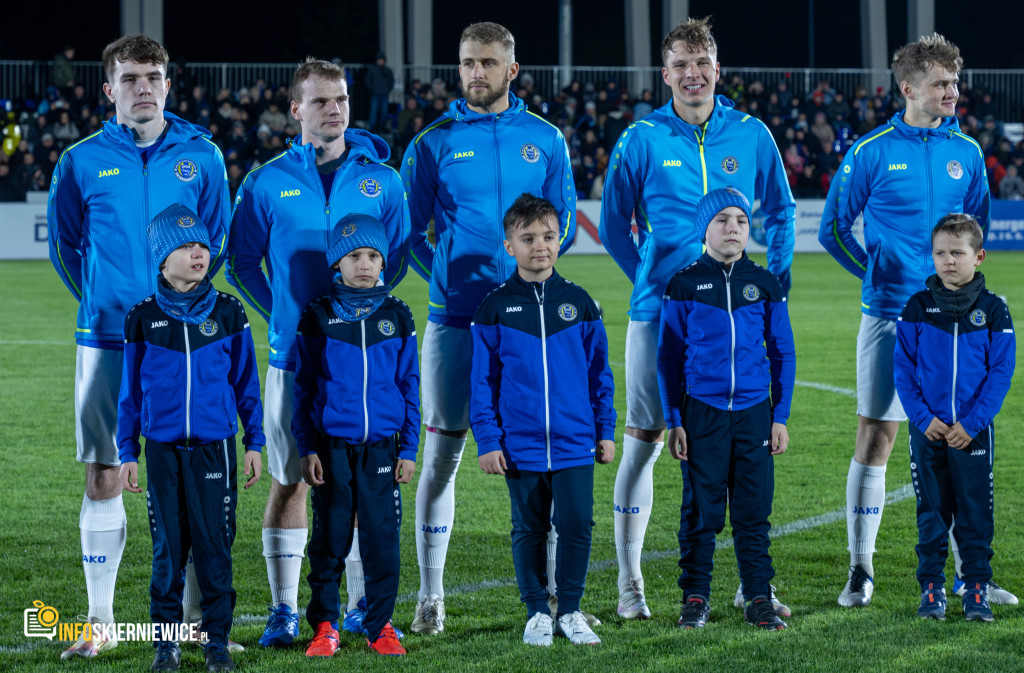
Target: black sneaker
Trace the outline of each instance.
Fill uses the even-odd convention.
[[[211,672],[222,671],[234,671],[236,667],[231,657],[226,644],[220,643],[212,643],[205,646],[205,652],[206,670]]]
[[[703,628],[709,619],[710,615],[710,606],[709,601],[706,597],[698,595],[692,595],[687,598],[682,607],[680,617],[677,623],[678,628],[689,629]]]
[[[744,611],[745,621],[749,624],[754,625],[766,630],[783,630],[787,628],[787,624],[781,619],[775,611],[773,605],[769,596],[760,595],[755,597],[746,604]]]
[[[174,641],[160,641],[155,644],[156,652],[150,667],[150,671],[179,671],[181,654],[178,643]]]

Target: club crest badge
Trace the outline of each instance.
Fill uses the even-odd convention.
[[[372,178],[368,178],[361,180],[358,187],[360,192],[365,196],[371,198],[379,197],[382,193],[382,188],[380,183],[376,180]]]
[[[557,312],[560,318],[568,322],[574,320],[578,314],[577,309],[573,304],[565,303],[558,307]]]
[[[396,328],[395,324],[391,321],[385,319],[378,322],[377,327],[381,334],[385,336],[393,336],[396,332]]]
[[[176,163],[173,170],[176,177],[183,182],[187,183],[193,181],[198,175],[198,169],[195,163],[189,159],[182,159]]]
[[[722,160],[721,167],[724,172],[730,175],[735,174],[739,169],[739,160],[732,156],[727,156]]]
[[[744,286],[742,290],[742,296],[749,301],[753,302],[757,300],[760,296],[760,290],[755,284],[749,284]]]
[[[218,325],[216,321],[212,320],[207,320],[201,323],[198,326],[199,331],[203,336],[210,337],[214,336],[218,330]]]
[[[969,314],[969,320],[972,325],[979,327],[986,325],[987,318],[986,314],[982,309],[977,309]]]
[[[531,143],[527,143],[521,147],[520,153],[523,159],[530,163],[536,163],[541,157],[540,151],[537,146]]]
[[[946,170],[951,178],[958,180],[962,178],[964,173],[962,165],[957,160],[952,160],[947,163]]]

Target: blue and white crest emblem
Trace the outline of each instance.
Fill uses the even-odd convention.
[[[574,320],[578,314],[577,308],[573,305],[568,303],[564,303],[558,307],[557,314],[558,312],[559,317],[568,322]]]
[[[975,326],[979,327],[985,325],[987,320],[987,317],[984,311],[980,309],[976,309],[970,313],[969,318],[970,323]]]
[[[182,159],[175,164],[174,169],[175,176],[180,180],[187,183],[195,179],[198,175],[198,170],[196,164],[189,159]]]
[[[361,180],[358,187],[360,192],[365,196],[371,198],[376,198],[382,194],[382,188],[380,183],[376,180],[372,178],[368,178]]]
[[[218,330],[218,325],[216,321],[209,319],[199,324],[198,329],[203,336],[210,337],[214,336]]]
[[[755,284],[749,284],[744,286],[742,290],[742,296],[749,301],[753,301],[757,300],[760,296],[760,290]]]
[[[395,324],[391,321],[386,319],[378,321],[377,327],[381,334],[385,336],[391,336],[395,334],[396,330]]]
[[[541,154],[537,146],[531,143],[527,143],[521,147],[520,153],[523,159],[530,163],[536,163],[541,158]]]

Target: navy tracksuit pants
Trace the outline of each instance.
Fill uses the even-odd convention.
[[[236,594],[233,588],[231,549],[236,530],[235,514],[237,497],[235,439],[231,438],[185,449],[148,440],[146,444],[147,502],[153,545],[150,613],[153,623],[180,623],[182,619],[182,598],[186,562],[191,547],[197,579],[201,592],[202,628],[211,643],[226,644],[231,627]]]
[[[538,612],[548,614],[547,535],[553,523],[558,535],[556,553],[556,577],[559,614],[567,614],[577,611],[583,594],[590,555],[593,520],[593,464],[545,472],[527,471],[511,469],[506,472],[506,481],[510,492],[512,529],[511,536],[514,565],[522,602],[526,604],[529,618]]]
[[[961,575],[964,582],[987,584],[992,575],[990,561],[993,554],[991,547],[994,530],[993,508],[994,504],[993,461],[994,433],[992,425],[980,432],[965,450],[948,447],[944,440],[932,442],[914,425],[910,424],[911,473],[917,499],[917,516],[919,542],[916,548],[919,560],[917,577],[922,586],[930,582],[940,586],[945,582],[944,569],[948,551],[948,532],[955,516],[956,525],[953,530],[962,560]]]
[[[381,630],[391,619],[397,597],[400,561],[399,537],[402,510],[399,486],[393,479],[398,450],[395,436],[369,444],[351,444],[342,439],[317,434],[316,450],[323,469],[324,484],[312,489],[313,524],[311,539],[307,550],[310,561],[310,574],[306,577],[313,594],[306,612],[307,620],[313,627],[325,621],[336,625],[341,614],[340,597],[340,579],[345,567],[344,560],[351,548],[355,513],[359,516],[358,535],[364,570],[367,611],[362,624],[372,642],[376,640]]]
[[[771,416],[769,400],[741,411],[723,411],[689,396],[685,402],[682,419],[688,442],[688,461],[681,461],[683,489],[679,535],[681,574],[677,584],[684,590],[684,598],[694,594],[709,597],[715,549],[715,536],[724,529],[726,505],[728,505],[736,555],[744,596],[748,601],[757,595],[770,595],[770,582],[774,575],[769,548],[769,534],[774,487],[774,463],[770,454]]]

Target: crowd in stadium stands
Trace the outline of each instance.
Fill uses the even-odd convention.
[[[735,101],[736,107],[764,121],[779,146],[794,195],[798,198],[823,198],[843,156],[858,137],[886,121],[902,107],[902,98],[880,88],[873,94],[861,86],[851,94],[836,90],[824,79],[805,97],[792,93],[784,80],[770,91],[758,81],[746,82],[741,76],[724,74],[717,91]],[[300,128],[290,115],[287,85],[268,85],[261,80],[246,89],[210,92],[191,84],[182,67],[169,75],[176,86],[168,97],[167,110],[208,129],[224,153],[233,197],[247,171],[279,153]],[[653,93],[645,88],[637,98],[610,80],[603,87],[575,82],[552,96],[542,95],[529,72],[521,74],[513,91],[536,113],[561,128],[569,146],[579,199],[600,199],[611,147],[625,128],[654,110]],[[99,92],[90,92],[73,83],[63,88],[52,87],[44,101],[14,101],[10,117],[20,123],[22,138],[12,155],[0,151],[0,201],[21,201],[28,190],[46,190],[61,150],[97,130],[114,109]],[[1003,120],[997,120],[991,92],[961,88],[957,115],[962,130],[978,141],[985,153],[993,197],[1008,199],[1024,199],[1024,140],[1015,144],[1003,135]],[[410,81],[401,104],[392,104],[380,133],[392,146],[392,163],[397,163],[413,138],[448,109],[449,102],[462,95],[439,79],[429,83]],[[372,82],[351,82],[354,125],[367,127],[369,99],[359,104],[358,94],[368,94]]]

